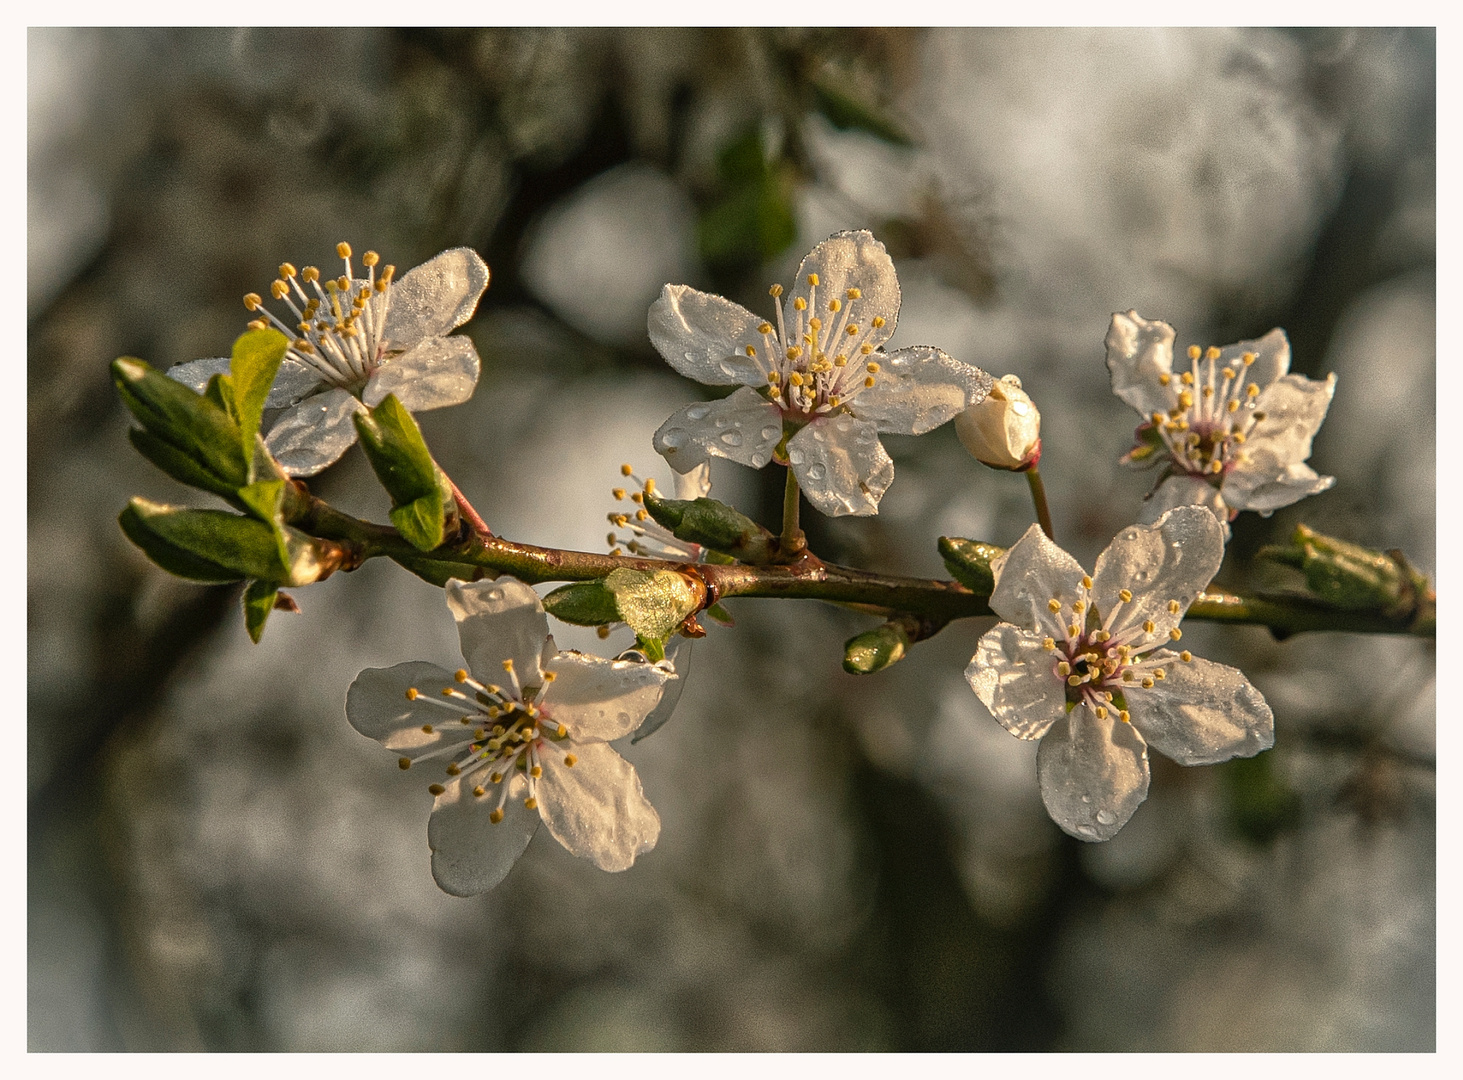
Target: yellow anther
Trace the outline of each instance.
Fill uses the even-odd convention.
[[[409,769],[411,765],[411,759],[407,757],[401,757],[398,761],[399,768],[403,770]]]
[[[1080,581],[1084,589],[1091,589],[1093,585],[1092,577],[1084,574]]]
[[[633,473],[633,467],[629,464],[621,464],[620,470],[623,476],[631,476]]]
[[[1154,670],[1154,678],[1158,680],[1162,680],[1166,678],[1166,671],[1162,667]]]
[[[1184,650],[1179,653],[1181,661],[1188,663],[1192,662],[1193,658],[1192,653],[1187,650]]]
[[[469,674],[466,669],[458,669],[454,674],[454,679],[459,683],[465,683],[469,676]]]
[[[612,495],[616,501],[620,501],[624,500],[626,496],[626,490],[622,488],[614,488],[612,491]]]
[[[596,628],[596,635],[602,640],[607,639],[610,635],[610,630],[608,626],[600,626]]]
[[[395,269],[395,265],[388,264],[383,267],[382,273],[378,276],[377,291],[383,291],[385,286],[390,284],[394,277]]]
[[[1205,358],[1208,360],[1215,360],[1219,358],[1221,354],[1221,349],[1218,347],[1210,345],[1205,353]]]
[[[849,324],[845,329],[845,333],[850,336],[855,336],[860,332],[859,327],[855,324]]]
[[[783,287],[779,284],[773,284],[769,289],[770,296],[779,297],[783,294]]]
[[[1176,641],[1181,639],[1182,635],[1182,630],[1176,627],[1171,629],[1168,633],[1169,639]]]
[[[318,280],[320,276],[320,271],[315,266],[306,266],[301,273],[302,280],[306,283],[312,283]]]
[[[1130,590],[1122,589],[1119,593],[1120,599],[1124,602],[1131,602],[1133,595]]]
[[[1065,676],[1063,677],[1070,675],[1072,670],[1070,664],[1066,661],[1062,661],[1057,665],[1057,669],[1060,675]]]
[[[502,666],[505,672],[512,673],[514,669],[514,661],[510,658],[502,661]]]
[[[1170,614],[1178,614],[1182,609],[1182,605],[1175,599],[1171,599],[1167,605],[1168,610]]]
[[[817,287],[819,284],[819,276],[815,273],[810,273],[807,277],[807,281],[810,286]]]
[[[423,724],[421,730],[425,733],[430,735],[434,733],[434,729],[433,725],[429,724]]]
[[[834,357],[833,363],[835,367],[842,368],[848,363],[848,357],[843,354],[839,354]]]
[[[434,796],[439,796],[445,792],[445,788],[442,784],[434,783],[428,786],[428,792]]]
[[[486,790],[481,784],[473,788],[472,792],[474,796],[480,798],[486,795]]]
[[[1199,346],[1195,345],[1190,345],[1187,350],[1187,354],[1190,360],[1198,360],[1201,354],[1201,350]]]
[[[866,366],[866,370],[871,374],[877,374],[880,370],[880,365],[876,362],[869,362]]]
[[[337,244],[336,249],[338,257],[345,259],[350,257],[352,253],[352,248],[348,243],[342,242]]]
[[[861,298],[861,290],[857,288],[848,288],[845,294],[848,300],[856,300]]]
[[[1209,469],[1212,473],[1217,474],[1221,473],[1223,470],[1223,463],[1219,460],[1215,460],[1210,463]]]
[[[419,695],[419,689],[412,687],[406,690],[405,694],[407,701],[414,701]]]
[[[536,779],[542,777],[542,768],[536,764],[530,770],[530,775]]]
[[[1111,635],[1108,631],[1102,630],[1098,630],[1094,634],[1092,639],[1100,643],[1105,642],[1110,639]]]
[[[1124,670],[1122,678],[1126,682],[1132,682],[1135,677],[1131,670]]]
[[[1097,706],[1094,711],[1097,718],[1100,719],[1106,719],[1109,711],[1103,706]]]
[[[252,311],[258,310],[262,305],[262,298],[256,293],[250,293],[244,295],[243,302],[247,310]]]
[[[791,346],[786,351],[787,360],[794,361],[800,358],[803,351],[800,346]]]
[[[1201,392],[1203,397],[1208,398],[1212,398],[1215,392],[1213,387],[1209,386],[1205,386]]]
[[[1154,685],[1154,679],[1151,677],[1144,677],[1141,681],[1140,685],[1146,689],[1151,689]]]
[[[751,345],[746,345],[745,350],[747,356],[755,358],[757,354],[755,346]]]
[[[461,770],[459,766],[455,763],[450,763],[446,768],[446,773],[450,776],[456,776],[460,774]]]
[[[380,257],[378,253],[372,250],[368,250],[362,257],[363,264],[367,267],[373,267],[379,263]]]
[[[1230,400],[1227,405],[1227,410],[1231,413],[1236,412],[1240,406],[1239,400]]]
[[[768,335],[773,332],[773,326],[765,321],[758,326],[757,331],[759,334]]]
[[[1242,431],[1236,430],[1233,431],[1231,436],[1237,444],[1243,444],[1246,440],[1246,436]],[[1245,455],[1240,455],[1242,461]]]
[[[537,803],[535,797],[530,797],[524,800],[524,807],[531,810],[537,808]]]
[[[1156,628],[1156,624],[1151,620],[1145,620],[1143,624],[1143,628],[1145,632],[1150,634],[1154,632]]]
[[[1075,614],[1081,614],[1086,608],[1085,602],[1079,599],[1072,603],[1072,609]]]
[[[271,283],[270,289],[272,297],[277,300],[281,299],[288,294],[289,289],[288,284],[284,281],[278,279]]]
[[[871,376],[865,377],[864,384],[865,388],[869,388],[875,385],[876,380]]]
[[[1257,354],[1251,352],[1247,352],[1242,355],[1242,363],[1247,367],[1252,365],[1257,360]]]
[[[860,353],[866,356],[872,354],[874,350],[873,346],[867,343],[860,346]]]
[[[631,494],[630,496],[630,500],[638,504],[643,503],[644,496],[642,492],[637,491]]]
[[[814,331],[820,331],[822,327],[822,321],[817,317],[815,316],[809,319],[809,326]]]
[[[1170,373],[1164,372],[1166,373],[1160,373],[1159,378],[1160,385],[1167,386],[1172,382],[1172,377]]]
[[[1194,377],[1192,372],[1182,372],[1180,378],[1182,383],[1187,386],[1192,386],[1194,383]]]
[[[1053,651],[1056,646],[1053,638],[1047,636],[1043,641],[1043,648],[1048,651]]]
[[[829,301],[829,305],[828,305],[830,312],[836,313],[841,310],[842,302],[836,297]]]
[[[564,761],[565,766],[571,768],[575,766],[578,760],[577,756],[571,753],[565,756]]]
[[[1252,399],[1258,396],[1260,390],[1258,386],[1252,383],[1246,388],[1246,396]]]
[[[1079,635],[1080,631],[1080,627],[1075,624],[1068,626],[1067,631],[1069,637],[1075,637]]]
[[[295,340],[293,347],[300,352],[308,355],[313,353],[314,349],[310,342],[304,338],[300,338]]]
[[[568,735],[567,728],[561,723],[556,726],[555,735],[559,738],[563,738]]]
[[[648,520],[649,516],[648,512],[643,509],[637,511],[634,515],[637,521],[642,521]]]
[[[1121,710],[1119,713],[1119,719],[1124,723],[1132,724],[1129,712],[1126,710]]]
[[[1074,687],[1082,685],[1083,677],[1074,674],[1067,676],[1067,684]]]
[[[882,328],[885,324],[886,320],[882,317],[876,316],[871,321],[871,325],[876,329]]]
[[[496,824],[501,823],[504,818],[504,811],[500,808],[496,808],[490,812],[489,819],[491,824]]]
[[[1185,409],[1191,408],[1194,401],[1192,393],[1186,389],[1180,393],[1179,398],[1181,406]]]
[[[457,693],[450,687],[444,687],[441,692],[442,696],[449,697],[453,696]]]
[[[794,309],[798,311],[804,311],[807,307],[807,301],[802,297],[797,297],[794,301]]]
[[[1233,380],[1237,374],[1236,369],[1227,366],[1221,370],[1221,374],[1227,379]]]

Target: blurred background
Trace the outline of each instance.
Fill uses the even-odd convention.
[[[491,263],[492,284],[468,329],[484,361],[473,400],[420,418],[437,457],[501,535],[601,551],[621,461],[667,483],[649,436],[672,409],[709,392],[676,376],[647,344],[644,313],[664,282],[690,282],[771,314],[765,289],[833,230],[871,227],[893,254],[904,294],[894,346],[929,343],[995,374],[1018,373],[1045,415],[1043,464],[1059,539],[1087,565],[1137,510],[1152,478],[1116,466],[1137,420],[1109,391],[1102,343],[1112,311],[1132,309],[1175,325],[1179,344],[1225,344],[1285,326],[1299,372],[1340,381],[1311,463],[1337,486],[1271,518],[1241,517],[1221,582],[1260,585],[1247,560],[1299,522],[1434,566],[1435,40],[1430,30],[136,30],[30,30],[28,80],[29,1043],[32,1050],[1433,1050],[1435,1038],[1434,646],[1421,640],[1186,626],[1197,654],[1242,667],[1275,708],[1276,748],[1255,759],[1184,770],[1155,755],[1150,798],[1114,842],[1078,844],[1048,821],[1034,782],[1034,745],[1011,738],[982,709],[960,674],[988,620],[956,623],[880,676],[844,675],[841,644],[870,620],[811,602],[732,601],[737,626],[699,640],[675,720],[627,751],[664,822],[660,845],[624,874],[605,875],[540,834],[500,889],[469,901],[440,894],[429,875],[426,791],[344,721],[343,694],[358,670],[417,658],[457,667],[456,633],[439,591],[387,562],[297,592],[303,615],[275,615],[259,647],[244,636],[237,588],[190,586],[149,565],[114,522],[129,495],[200,502],[133,453],[106,364],[128,353],[160,366],[225,353],[247,320],[239,297],[269,284],[280,261],[328,265],[339,239],[407,268],[450,246],[472,245]],[[886,438],[897,472],[877,519],[803,517],[819,554],[868,568],[943,576],[936,535],[1013,543],[1033,520],[1024,482],[966,457],[948,426],[922,439]],[[346,509],[384,521],[386,501],[356,449],[311,486]],[[782,477],[716,462],[713,492],[775,526]]]

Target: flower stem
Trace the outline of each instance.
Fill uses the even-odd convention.
[[[1054,541],[1054,534],[1043,482],[1038,468],[1034,465],[1028,469],[1024,470],[1027,482],[1029,486],[1038,521],[1043,531],[1049,539]]]
[[[492,531],[451,478],[447,476],[447,481],[450,487],[462,518],[466,521],[477,536],[485,538],[494,536]]]
[[[783,506],[782,528],[779,542],[782,555],[793,555],[803,550],[806,545],[805,537],[799,525],[800,491],[796,477],[790,465],[787,469]]]

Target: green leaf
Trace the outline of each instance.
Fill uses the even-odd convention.
[[[243,577],[288,584],[291,577],[288,561],[282,558],[276,528],[255,519],[223,511],[172,507],[133,497],[129,504],[137,528],[164,545],[231,572],[234,580]],[[151,556],[153,549],[128,530],[128,535]]]
[[[440,588],[445,586],[449,580],[456,579],[469,582],[495,576],[492,571],[476,565],[443,560],[392,555],[393,560],[418,577]]]
[[[903,658],[911,644],[906,629],[892,622],[855,636],[846,643],[843,669],[852,674],[870,674],[888,667]]]
[[[865,131],[887,142],[903,146],[913,146],[912,140],[898,125],[874,106],[862,100],[847,89],[848,80],[834,71],[827,71],[815,76],[812,83],[816,107],[834,126],[843,129],[856,129]]]
[[[151,439],[138,449],[174,477],[216,493],[230,494],[248,482],[248,472],[240,440],[239,429],[229,410],[230,395],[221,376],[210,381],[210,396],[199,394],[134,357],[122,357],[112,363],[112,375],[120,396]],[[190,469],[178,462],[177,455],[190,459],[197,469]],[[177,453],[167,455],[157,444],[165,444]]]
[[[954,578],[978,595],[989,597],[994,587],[994,575],[990,566],[992,560],[1004,553],[1006,549],[991,544],[955,537],[939,537],[938,547],[948,569]]]
[[[651,572],[622,568],[612,571],[604,580],[604,585],[614,595],[619,616],[642,638],[662,641],[678,628],[685,619],[697,610],[700,598],[698,591],[684,574],[667,570],[659,570]]]
[[[287,482],[282,480],[256,481],[238,490],[237,499],[250,513],[273,528],[278,548],[281,565],[289,565],[289,560],[281,511]]]
[[[586,626],[600,626],[622,621],[616,601],[616,595],[603,581],[574,582],[553,590],[543,598],[543,606],[549,614],[567,623]]]
[[[235,401],[233,410],[241,433],[241,444],[247,464],[252,467],[255,439],[268,395],[289,344],[289,339],[276,328],[250,329],[236,339],[232,348],[230,372]]]
[[[420,550],[433,550],[442,543],[450,510],[455,507],[450,486],[432,458],[415,420],[393,395],[388,395],[375,408],[359,410],[353,417],[363,448],[378,478],[393,500],[392,521],[407,540]]]
[[[203,397],[223,410],[237,426],[237,415],[236,402],[232,380],[229,376],[220,373],[211,377],[205,388]]]
[[[1427,579],[1412,569],[1398,553],[1377,551],[1343,540],[1319,533],[1303,524],[1296,527],[1288,545],[1262,547],[1257,557],[1299,568],[1304,574],[1308,590],[1325,603],[1344,610],[1375,611],[1398,615],[1410,613],[1429,588]]]
[[[152,529],[143,513],[130,504],[119,516],[118,520],[124,534],[157,565],[171,574],[189,580],[207,583],[223,583],[241,580],[245,575],[222,566],[173,543]]]
[[[274,609],[279,593],[278,585],[255,580],[248,583],[243,595],[243,605],[246,629],[252,641],[257,644],[261,639],[264,628],[270,614]]]
[[[730,506],[708,497],[686,500],[662,499],[652,493],[645,493],[643,505],[652,518],[680,539],[732,556],[750,564],[759,565],[770,561],[776,549],[776,539],[772,533]]]
[[[192,458],[165,441],[140,428],[131,428],[128,433],[128,438],[141,455],[170,476],[183,483],[231,499],[235,497],[236,487],[224,481]]]

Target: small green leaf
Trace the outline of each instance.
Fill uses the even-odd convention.
[[[252,641],[257,644],[261,639],[264,628],[270,614],[274,609],[279,593],[278,585],[255,580],[248,583],[243,595],[243,605],[246,629]]]
[[[247,464],[252,465],[254,442],[268,395],[289,344],[289,339],[276,328],[250,329],[236,339],[232,349],[230,371],[234,402],[233,412],[237,420],[241,434],[241,444]]]
[[[183,483],[228,498],[235,497],[236,487],[224,481],[194,459],[163,440],[140,428],[131,428],[128,433],[128,438],[141,455],[170,476]]]
[[[892,622],[855,636],[846,643],[843,669],[851,674],[870,674],[888,667],[903,658],[911,644],[905,628]]]
[[[616,594],[606,586],[605,581],[574,582],[553,590],[543,598],[543,606],[549,614],[567,623],[586,626],[600,626],[622,621],[616,601]]]
[[[817,109],[835,126],[841,129],[856,129],[865,131],[887,142],[903,146],[911,146],[912,142],[908,135],[879,109],[856,96],[847,89],[849,80],[834,70],[825,70],[814,77],[812,82]]]
[[[728,505],[707,497],[690,500],[662,499],[652,493],[645,493],[643,505],[652,518],[680,539],[706,547],[754,565],[760,565],[770,561],[776,549],[776,537],[759,524]]]
[[[685,619],[697,610],[700,599],[698,591],[684,574],[667,570],[650,572],[621,568],[613,571],[604,579],[604,585],[614,595],[619,616],[642,638],[662,641],[678,628]]]
[[[456,506],[449,486],[433,460],[415,420],[393,395],[388,395],[375,408],[358,411],[353,418],[364,450],[378,478],[393,500],[392,520],[405,539],[421,550],[431,550],[441,545],[450,511]]]
[[[1258,557],[1303,570],[1308,591],[1329,605],[1346,610],[1378,611],[1399,615],[1410,613],[1429,588],[1427,579],[1412,569],[1398,554],[1377,551],[1317,532],[1301,523],[1296,528],[1288,545],[1261,547]]]
[[[281,513],[286,484],[283,480],[256,481],[240,489],[237,494],[239,503],[257,518],[273,528],[278,548],[281,565],[289,565],[289,560]]]
[[[119,516],[118,520],[124,534],[157,565],[171,574],[189,580],[206,583],[223,583],[241,580],[244,575],[213,562],[171,542],[152,529],[144,516],[136,507],[129,505]]]
[[[238,427],[228,408],[231,398],[221,376],[210,382],[210,396],[199,394],[134,357],[122,357],[112,363],[113,380],[122,399],[152,440],[138,448],[173,476],[216,493],[230,494],[249,481]],[[158,447],[161,442],[193,462],[197,469],[190,470]]]
[[[994,587],[994,575],[991,569],[991,561],[1004,553],[1006,549],[991,544],[955,537],[939,537],[938,547],[948,569],[954,578],[978,595],[989,597]]]
[[[129,505],[138,527],[152,537],[195,558],[233,572],[234,578],[245,577],[280,583],[289,582],[291,576],[288,562],[282,558],[276,528],[252,518],[223,511],[172,507],[133,497]],[[129,531],[128,535],[151,556],[152,549]]]
[[[648,638],[637,635],[637,648],[653,663],[662,661],[666,658],[665,643],[665,638]]]

